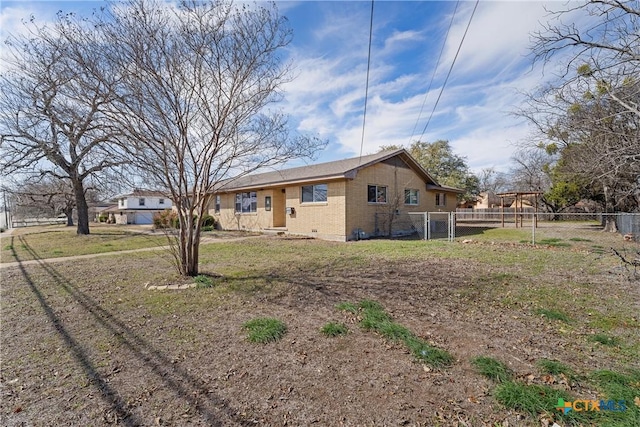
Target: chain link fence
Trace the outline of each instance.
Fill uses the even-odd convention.
[[[423,240],[444,239],[451,241],[458,239],[469,239],[555,245],[558,246],[569,245],[573,242],[596,242],[608,244],[623,240],[640,243],[640,213],[536,213],[532,211],[508,212],[429,212],[408,214],[415,230]]]
[[[457,212],[377,213],[375,217],[375,237],[403,237],[412,236],[416,238],[428,240],[445,239],[449,241],[460,240],[467,240],[543,244],[554,246],[574,246],[580,244],[595,247],[609,247],[623,241],[640,243],[640,213],[537,213],[530,211],[462,211]]]
[[[424,238],[424,224],[422,220],[414,221],[414,216],[406,212],[399,212],[395,213],[375,213],[375,226],[374,237],[405,237],[412,236]],[[420,219],[422,214],[420,213]]]

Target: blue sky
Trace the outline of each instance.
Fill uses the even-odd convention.
[[[328,161],[376,152],[381,145],[397,144],[407,146],[415,139],[432,142],[441,139],[449,140],[455,153],[466,157],[469,165],[475,172],[488,167],[506,171],[516,144],[529,137],[530,131],[526,123],[510,114],[520,105],[522,98],[519,92],[531,90],[552,75],[553,65],[547,67],[544,74],[540,66],[533,67],[529,56],[530,34],[550,18],[545,8],[564,8],[565,2],[503,1],[480,1],[450,77],[427,129],[423,132],[469,21],[475,1],[381,1],[374,2],[373,32],[368,102],[364,142],[361,147],[371,5],[370,1],[278,1],[279,10],[289,19],[295,38],[283,54],[293,62],[295,79],[286,85],[285,100],[281,106],[291,117],[291,125],[302,131],[315,134],[329,141],[328,148],[318,155],[317,161]],[[0,32],[4,41],[8,32],[22,31],[20,21],[34,15],[38,22],[46,22],[59,10],[84,14],[104,4],[100,1],[66,2],[44,1],[1,1]],[[438,68],[436,63],[442,48],[443,54]],[[445,41],[450,22],[451,28]]]

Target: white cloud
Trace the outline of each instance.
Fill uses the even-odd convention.
[[[529,134],[527,124],[511,115],[522,99],[518,91],[530,91],[541,82],[542,76],[539,69],[532,70],[529,57],[530,35],[547,14],[541,2],[481,2],[450,79],[423,139],[427,141],[448,139],[456,153],[467,157],[469,165],[474,169],[492,166],[503,169],[515,150],[515,145]],[[430,77],[428,67],[405,69],[394,53],[408,49],[423,50],[426,42],[433,52],[438,52],[440,42],[427,35],[428,28],[392,30],[373,53],[363,153],[376,152],[381,145],[399,144],[406,145],[420,136],[441,88],[444,72],[448,70],[469,17],[472,5],[462,3],[466,9],[461,10],[452,29],[440,68],[439,79],[429,93],[420,120],[416,124],[425,96],[425,88]],[[343,148],[345,154],[358,155],[361,149],[366,58],[354,57],[350,51],[354,45],[362,46],[362,42],[350,41],[345,46],[335,45],[325,58],[311,60],[305,51],[296,52],[300,79],[287,86],[288,111],[297,118],[302,130],[318,132]],[[353,20],[342,19],[323,29],[322,37],[331,39],[330,31],[347,34],[354,25]]]

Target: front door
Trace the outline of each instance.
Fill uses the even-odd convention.
[[[285,212],[286,208],[286,194],[285,189],[276,189],[273,192],[272,203],[273,227],[286,227],[286,216]]]

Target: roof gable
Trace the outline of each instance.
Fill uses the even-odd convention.
[[[439,185],[436,180],[403,149],[384,151],[370,155],[299,167],[292,168],[269,172],[242,176],[223,181],[220,185],[220,191],[234,191],[246,189],[260,188],[325,180],[342,179],[354,179],[359,170],[381,162],[412,169],[428,184]]]

